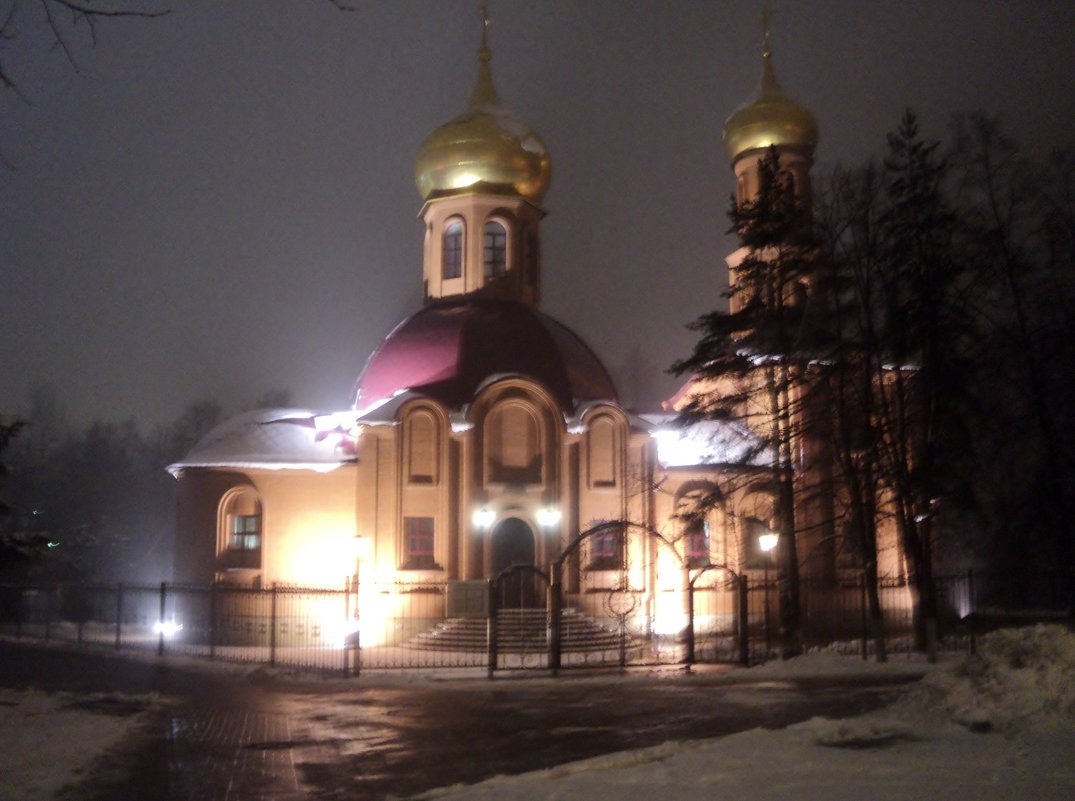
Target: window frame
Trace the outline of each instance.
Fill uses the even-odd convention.
[[[483,279],[501,278],[507,275],[509,268],[509,247],[508,226],[503,220],[493,218],[486,221],[483,226],[482,251]],[[499,254],[501,258],[498,262],[490,258],[491,254]],[[499,229],[499,233],[490,230],[495,227]],[[494,237],[494,243],[490,243],[490,236]],[[496,237],[500,239],[499,245],[496,241]]]
[[[445,221],[441,239],[441,280],[458,280],[463,277],[463,265],[464,261],[466,228],[465,221],[459,217],[452,217]]]
[[[683,556],[686,566],[690,569],[701,569],[710,563],[712,542],[711,535],[711,529],[709,520],[705,518],[691,521],[686,524],[682,537],[683,547]]]
[[[588,548],[588,559],[586,569],[590,571],[609,570],[623,570],[626,565],[625,553],[626,541],[626,527],[622,524],[589,537]],[[592,523],[591,527],[608,523],[613,521],[601,521]]]
[[[431,516],[407,515],[403,517],[402,534],[402,549],[401,570],[437,570],[442,569],[436,560],[436,527],[435,518]],[[419,538],[424,541],[417,549],[415,545]],[[429,530],[415,530],[420,528]]]
[[[243,486],[226,493],[219,504],[220,530],[218,550],[218,565],[221,570],[261,570],[263,565],[264,545],[264,510],[259,494],[251,487]]]

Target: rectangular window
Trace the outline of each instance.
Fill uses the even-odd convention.
[[[710,562],[710,542],[708,521],[696,521],[689,525],[684,535],[684,554],[688,567],[695,568],[702,568]]]
[[[484,232],[484,274],[486,278],[504,276],[507,270],[506,231],[502,225],[496,222],[491,222],[486,224]]]
[[[461,222],[454,222],[447,225],[444,232],[442,246],[442,278],[446,280],[459,278],[462,272],[463,226]]]
[[[404,549],[402,569],[439,569],[434,557],[434,519],[430,517],[404,517]]]
[[[231,516],[231,528],[226,559],[228,568],[261,568],[261,516],[257,514],[249,515],[242,515],[237,514]]]
[[[616,570],[624,568],[624,532],[622,526],[609,526],[607,529],[590,537],[589,541],[590,549],[590,561],[587,569],[594,570]]]

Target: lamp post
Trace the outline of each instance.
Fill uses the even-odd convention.
[[[348,646],[354,649],[355,656],[354,671],[357,676],[359,669],[361,630],[360,587],[362,560],[369,554],[371,543],[367,536],[357,535],[352,538],[351,544],[354,563],[353,590],[354,598],[353,632],[349,636]]]
[[[770,530],[766,530],[758,536],[758,544],[761,551],[765,554],[763,586],[764,592],[764,608],[765,654],[768,660],[771,649],[771,645],[769,569],[772,558],[772,553],[779,541],[779,534]]]

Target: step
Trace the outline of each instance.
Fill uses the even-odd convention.
[[[484,650],[487,646],[487,621],[483,618],[452,618],[439,623],[429,631],[418,634],[407,643],[408,647],[424,650],[452,650],[469,651]],[[540,651],[547,649],[547,615],[544,609],[508,609],[498,612],[498,648],[502,651]],[[573,609],[564,610],[561,625],[562,650],[576,652],[617,650],[621,644],[618,632],[611,630]],[[632,649],[640,645],[628,636],[627,646]]]

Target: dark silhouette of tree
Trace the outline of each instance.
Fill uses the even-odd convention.
[[[799,577],[798,529],[796,519],[796,470],[800,465],[796,445],[808,433],[805,429],[805,368],[814,337],[807,298],[818,255],[809,218],[796,196],[791,175],[782,169],[774,148],[759,163],[759,191],[754,198],[739,202],[733,198],[729,217],[746,255],[733,269],[728,292],[729,308],[708,313],[691,326],[702,334],[691,355],[673,365],[673,372],[692,375],[703,390],[694,394],[681,412],[680,421],[686,425],[706,419],[743,422],[760,437],[758,448],[741,455],[744,468],[755,464],[763,453],[768,464],[768,485],[774,499],[774,526],[780,535],[778,580],[782,652],[786,657],[800,652],[802,644]]]
[[[886,661],[883,612],[879,596],[878,533],[881,511],[882,472],[876,460],[881,436],[875,401],[883,363],[877,311],[876,263],[880,246],[877,218],[883,186],[879,172],[872,163],[857,171],[836,170],[821,193],[816,213],[824,257],[819,262],[817,288],[830,312],[826,356],[815,373],[825,386],[831,415],[830,448],[836,473],[836,526],[841,532],[841,547],[850,551],[864,578],[868,609],[867,618],[878,661]]]
[[[27,530],[19,524],[16,506],[8,500],[8,479],[13,471],[6,461],[5,452],[23,429],[25,424],[19,420],[6,421],[0,418],[0,573],[8,572],[10,568],[33,560],[39,556],[47,546],[47,539],[41,535]]]

